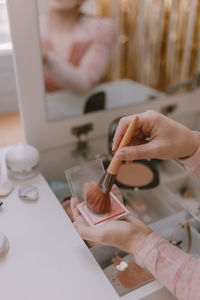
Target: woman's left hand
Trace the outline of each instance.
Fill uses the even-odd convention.
[[[90,227],[86,222],[79,212],[76,207],[79,202],[77,198],[71,198],[71,208],[73,213],[74,219],[74,225],[80,235],[83,239],[95,242],[99,244],[108,245],[116,247],[130,254],[134,255],[141,249],[144,242],[147,237],[152,231],[151,229],[142,222],[135,218],[128,216],[124,218],[119,220],[109,221],[99,226],[95,227]],[[122,198],[118,188],[115,185],[112,191],[118,198],[122,200]]]

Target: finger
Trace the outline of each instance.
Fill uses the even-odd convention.
[[[130,122],[130,117],[125,117],[120,120],[113,139],[112,151],[116,151],[121,141],[121,140],[125,133],[127,129]]]
[[[158,143],[152,142],[147,143],[142,145],[131,146],[123,148],[118,151],[116,155],[116,159],[121,160],[129,161],[142,159],[146,159],[159,158],[159,151],[160,147],[159,147]]]
[[[130,123],[136,115],[131,115],[133,116],[128,116],[121,119],[118,126],[113,139],[113,143],[112,150],[115,151],[117,150],[122,139]],[[137,137],[142,138],[140,137],[145,135],[141,129],[142,125],[143,125],[143,121],[142,114],[138,114],[138,119],[136,127],[133,134],[134,136],[132,137]]]
[[[72,197],[70,202],[71,206],[71,208],[74,219],[75,221],[80,215],[80,214],[77,208],[77,204],[79,204],[79,200],[77,199],[78,198]]]
[[[157,124],[160,117],[160,114],[154,111],[150,110],[143,113],[137,115],[138,119],[137,126],[134,133],[134,137],[138,137],[138,133],[140,139],[142,135],[145,137],[150,137],[153,129],[155,125],[155,123]],[[125,133],[129,124],[131,121],[135,116],[136,115],[132,115],[132,116],[125,117],[121,119],[117,128],[113,141],[113,151],[116,151],[121,141],[121,140]]]

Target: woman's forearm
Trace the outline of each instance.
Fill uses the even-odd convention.
[[[148,269],[153,275],[179,299],[184,300],[199,300],[200,298],[199,294],[200,280],[200,262],[160,237],[160,236],[153,231],[146,239],[142,247],[139,252],[135,256],[136,262],[141,266]]]
[[[62,60],[52,52],[48,52],[48,58],[47,63],[45,68],[47,72],[52,79],[60,88],[73,90],[79,92],[86,92],[92,88],[100,81],[104,74],[107,68],[110,56],[110,49],[108,49],[103,45],[97,43],[97,44],[91,46],[91,48],[86,55],[86,56],[78,67],[71,64]]]

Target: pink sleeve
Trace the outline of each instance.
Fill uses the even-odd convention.
[[[199,290],[200,286],[200,262],[160,237],[157,233],[153,232],[147,237],[144,243],[142,249],[136,254],[135,258],[137,263],[141,266],[148,269],[153,275],[179,299],[184,300],[200,300],[200,294]]]
[[[86,52],[81,61],[79,66],[75,66],[71,63],[65,62],[62,60],[52,52],[48,52],[48,57],[47,70],[50,77],[54,80],[56,84],[62,88],[71,89],[78,92],[85,92],[93,87],[101,80],[107,69],[111,56],[111,52],[114,41],[115,32],[113,22],[109,20],[106,20],[101,28],[98,28],[96,34],[95,39],[92,43],[88,48]]]
[[[200,146],[195,153],[190,157],[185,159],[181,159],[179,160],[185,167],[193,176],[196,180],[200,181]],[[198,131],[194,132],[200,136],[200,132],[196,132]]]

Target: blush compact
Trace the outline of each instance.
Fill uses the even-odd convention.
[[[119,188],[130,189],[128,188],[149,189],[154,188],[158,186],[160,182],[159,178],[159,174],[155,164],[153,162],[145,160],[138,160],[127,164],[127,163],[123,162],[120,167],[118,174],[115,181]],[[106,168],[109,164],[109,160],[105,160],[107,161],[104,161],[104,167]]]

